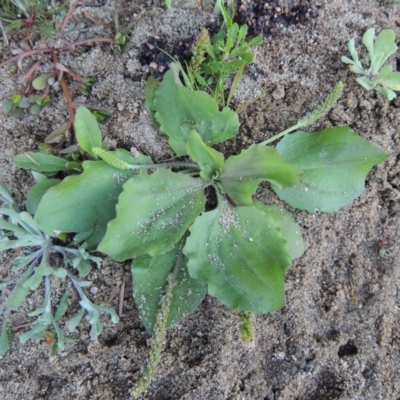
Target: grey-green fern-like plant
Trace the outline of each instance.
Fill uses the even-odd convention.
[[[19,339],[23,343],[32,338],[36,339],[45,338],[52,346],[53,353],[70,341],[65,335],[60,325],[60,321],[67,311],[70,294],[70,283],[74,286],[80,298],[80,305],[81,309],[77,315],[66,321],[65,326],[72,332],[80,322],[85,313],[91,325],[91,338],[96,339],[103,329],[99,317],[100,312],[105,312],[110,314],[114,323],[120,319],[112,308],[97,305],[92,303],[83,292],[82,287],[88,286],[90,282],[79,279],[87,276],[92,267],[90,263],[96,263],[99,267],[101,259],[90,254],[86,249],[86,243],[81,243],[74,247],[60,245],[55,243],[52,237],[43,232],[28,212],[20,211],[7,188],[0,184],[0,201],[4,204],[0,211],[0,251],[12,250],[15,252],[9,264],[2,272],[3,278],[9,275],[10,279],[5,278],[0,281],[0,289],[3,293],[3,301],[0,307],[0,314],[3,318],[0,340],[0,355],[5,354],[9,347],[9,330],[7,322],[7,311],[17,310],[25,301],[30,291],[37,291],[44,283],[44,300],[42,306],[28,314],[29,317],[38,317],[29,324],[30,329],[20,334]],[[28,203],[30,208],[35,207],[36,200],[48,189],[60,181],[43,178],[30,192],[28,196]],[[51,297],[51,284],[54,279],[66,280],[70,282],[55,309]],[[75,269],[78,273],[78,279],[70,270]],[[49,331],[51,325],[56,335]],[[14,287],[10,292],[8,287]]]

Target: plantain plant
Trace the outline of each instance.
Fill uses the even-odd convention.
[[[242,310],[244,340],[251,340],[251,313],[266,313],[279,309],[285,302],[283,277],[293,260],[303,254],[304,246],[301,231],[292,214],[282,206],[265,204],[253,198],[260,182],[267,181],[278,196],[292,207],[311,212],[335,212],[363,193],[365,178],[373,166],[385,160],[387,156],[379,147],[364,140],[348,127],[332,127],[313,134],[299,130],[322,116],[335,102],[342,92],[342,83],[338,84],[322,106],[285,131],[227,158],[212,146],[236,136],[239,129],[239,115],[227,107],[219,110],[217,101],[207,93],[189,89],[181,83],[179,65],[173,65],[158,86],[149,80],[150,89],[146,89],[146,102],[149,113],[161,131],[168,136],[170,147],[179,159],[154,164],[149,156],[131,154],[124,149],[108,150],[103,144],[95,117],[83,106],[77,110],[75,125],[78,146],[87,156],[74,173],[40,191],[36,198],[34,222],[45,235],[55,238],[62,234],[74,234],[84,239],[88,250],[95,249],[118,261],[133,260],[131,268],[135,286],[134,296],[141,319],[147,330],[155,334],[148,369],[134,392],[136,396],[144,391],[154,375],[167,328],[175,324],[196,309],[208,292],[230,308]],[[53,170],[68,172],[68,160],[34,151],[17,157],[16,162],[21,167],[43,172]],[[271,142],[282,137],[276,148],[269,146]]]

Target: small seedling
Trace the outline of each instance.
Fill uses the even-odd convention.
[[[357,51],[355,48],[355,42],[352,38],[347,45],[352,59],[345,56],[341,58],[342,62],[350,65],[350,70],[355,73],[362,75],[355,80],[367,90],[375,89],[390,100],[394,99],[396,95],[395,91],[400,91],[400,72],[393,72],[393,68],[391,65],[383,66],[389,57],[396,52],[397,48],[395,41],[395,35],[393,31],[389,29],[381,30],[374,43],[375,30],[372,28],[366,31],[363,37],[363,43],[368,51],[368,59],[369,67],[365,68],[361,62]]]
[[[249,51],[251,47],[259,45],[263,42],[262,37],[256,37],[248,41],[247,39],[248,31],[247,25],[240,26],[233,22],[233,18],[229,14],[222,0],[218,0],[215,7],[217,12],[221,13],[224,21],[219,32],[210,39],[207,29],[203,29],[196,41],[193,47],[193,54],[190,64],[182,68],[182,72],[185,84],[189,89],[206,90],[218,102],[220,107],[225,107],[229,105],[242,77],[245,66],[253,61],[253,56]],[[234,75],[233,83],[227,97],[225,97],[225,86],[228,75]]]

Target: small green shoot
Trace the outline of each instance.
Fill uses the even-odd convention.
[[[263,41],[261,37],[256,37],[247,41],[248,28],[246,24],[241,26],[233,22],[233,18],[229,14],[222,0],[218,0],[215,6],[217,11],[222,14],[224,22],[219,32],[210,39],[207,29],[203,29],[193,47],[193,54],[192,59],[187,68],[183,68],[184,83],[190,89],[205,90],[212,95],[212,96],[222,108],[229,106],[235,91],[241,79],[245,66],[253,61],[253,57],[249,50],[252,47],[260,45]],[[225,84],[229,74],[234,76],[233,83],[227,97],[225,97]]]
[[[387,97],[390,101],[396,97],[395,91],[400,91],[400,72],[394,72],[392,65],[383,66],[389,57],[396,52],[397,48],[395,41],[395,35],[393,31],[389,29],[382,30],[374,42],[375,31],[372,27],[365,32],[363,39],[363,43],[368,51],[368,59],[369,67],[365,68],[361,62],[357,51],[355,47],[355,42],[352,38],[348,44],[348,49],[352,58],[351,59],[345,56],[341,57],[342,62],[350,65],[350,70],[355,73],[361,75],[356,80],[359,84],[367,90],[375,89],[380,93]]]

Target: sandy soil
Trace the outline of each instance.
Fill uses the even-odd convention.
[[[302,228],[307,248],[303,257],[296,261],[286,275],[287,305],[277,312],[255,317],[255,338],[249,346],[239,341],[239,316],[211,297],[206,298],[197,311],[168,332],[159,373],[142,399],[221,400],[229,399],[280,400],[380,399],[395,400],[400,398],[400,270],[398,265],[400,224],[400,98],[390,101],[375,92],[367,92],[356,84],[354,76],[339,59],[346,52],[349,38],[360,38],[368,27],[393,29],[400,41],[400,6],[377,0],[314,1],[320,15],[304,26],[291,26],[268,38],[255,52],[255,63],[248,68],[235,100],[240,105],[264,90],[269,92],[240,115],[242,123],[240,135],[225,146],[227,152],[239,151],[244,141],[258,142],[290,126],[321,103],[339,79],[345,83],[344,95],[335,108],[312,129],[347,124],[363,137],[378,144],[389,154],[389,158],[370,173],[362,196],[336,214],[295,213]],[[141,324],[131,294],[132,284],[128,265],[107,261],[91,275],[94,289],[88,290],[91,300],[117,308],[120,284],[126,281],[124,314],[119,324],[114,325],[104,317],[105,328],[97,343],[89,340],[89,325],[85,321],[73,335],[77,342],[53,357],[45,344],[31,341],[22,346],[17,339],[1,360],[0,377],[0,399],[129,399],[131,389],[141,376],[149,350],[149,335]],[[199,8],[194,0],[176,0],[173,10],[167,10],[149,1],[110,0],[101,8],[80,8],[75,15],[76,22],[84,20],[84,10],[96,21],[111,25],[116,11],[121,15],[122,26],[133,22],[131,50],[123,54],[111,51],[108,46],[95,46],[80,54],[63,54],[61,62],[84,73],[97,72],[99,79],[89,97],[79,95],[78,85],[70,84],[77,103],[107,108],[113,111],[110,122],[102,128],[110,146],[134,147],[158,160],[168,155],[165,138],[153,128],[144,108],[143,88],[149,69],[139,63],[140,45],[151,35],[164,34],[172,40],[198,33],[202,27],[215,21],[215,17]],[[13,156],[34,148],[50,132],[66,121],[68,109],[61,91],[39,116],[24,115],[16,120],[0,112],[0,182],[9,186],[21,205],[33,180],[29,174],[13,165]],[[0,72],[0,104],[19,89],[17,84],[4,68]],[[36,308],[43,300],[38,290],[20,311],[9,316],[11,323],[27,322],[26,313]],[[110,30],[87,20],[90,30],[83,35],[110,36]],[[265,184],[258,192],[259,199],[277,203],[277,199]],[[383,259],[378,255],[381,239],[386,241],[387,253]],[[3,61],[10,54],[1,41],[0,52]],[[389,59],[395,68],[400,66],[400,54]],[[77,308],[75,296],[70,305],[71,316]],[[74,35],[56,42],[76,40]]]

